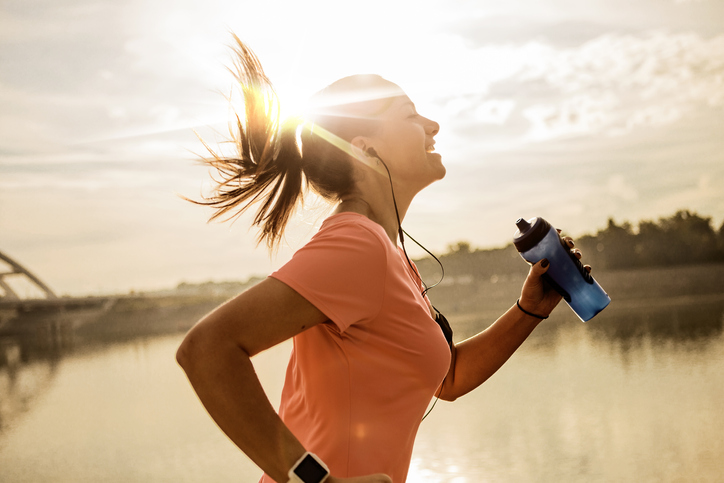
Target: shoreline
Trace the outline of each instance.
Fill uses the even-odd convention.
[[[169,291],[116,296],[108,309],[93,320],[84,320],[83,324],[73,323],[73,312],[45,312],[39,321],[62,317],[70,322],[66,330],[83,339],[115,339],[187,331],[203,316],[220,304],[253,285],[239,282],[234,290],[213,291],[213,284],[203,284],[206,293],[194,293],[187,286],[182,294]],[[593,271],[594,276],[611,297],[612,302],[598,318],[608,318],[616,314],[645,311],[671,311],[679,308],[697,305],[724,308],[724,267],[724,263],[711,264]],[[450,281],[430,291],[430,300],[455,324],[468,325],[473,321],[490,323],[511,306],[519,295],[526,273],[513,273],[481,280],[470,277],[456,277],[453,272],[445,279]],[[24,330],[9,331],[7,322],[0,330],[0,336],[16,335]],[[556,319],[568,320],[570,310],[555,310]],[[11,325],[17,328],[26,322],[15,320]],[[570,316],[578,320],[571,312]]]

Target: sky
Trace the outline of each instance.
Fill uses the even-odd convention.
[[[226,96],[232,89],[230,48],[232,31],[255,51],[276,88],[285,112],[294,112],[313,93],[342,76],[375,72],[400,85],[414,101],[419,112],[441,124],[436,147],[448,170],[446,178],[423,191],[413,203],[403,225],[406,231],[435,253],[462,239],[484,249],[509,244],[517,217],[541,216],[575,237],[604,228],[611,217],[617,222],[659,219],[685,208],[711,218],[716,229],[724,222],[724,0],[563,0],[327,1],[126,0],[4,0],[0,4],[0,251],[27,267],[59,294],[90,295],[171,288],[180,282],[239,280],[266,274],[283,264],[315,231],[329,210],[310,205],[294,216],[283,247],[273,256],[257,244],[247,216],[232,223],[206,223],[211,212],[178,196],[196,197],[209,189],[209,172],[195,160],[204,150],[195,133],[214,146],[224,141],[231,112]]]

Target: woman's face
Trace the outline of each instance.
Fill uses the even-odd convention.
[[[439,130],[439,124],[418,114],[414,104],[406,95],[395,97],[389,107],[379,118],[379,127],[373,135],[367,137],[367,148],[372,147],[380,158],[386,163],[394,180],[400,185],[414,189],[422,189],[435,181],[443,178],[446,172],[441,159],[441,155],[434,152],[435,136]]]

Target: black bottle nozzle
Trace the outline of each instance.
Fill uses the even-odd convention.
[[[530,230],[531,226],[529,222],[523,218],[519,218],[515,223],[517,227],[521,234],[522,234]]]

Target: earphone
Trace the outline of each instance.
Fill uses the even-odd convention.
[[[366,150],[352,144],[350,144],[351,151],[357,158],[364,157],[372,157],[376,158],[381,161],[375,150],[371,147]]]

